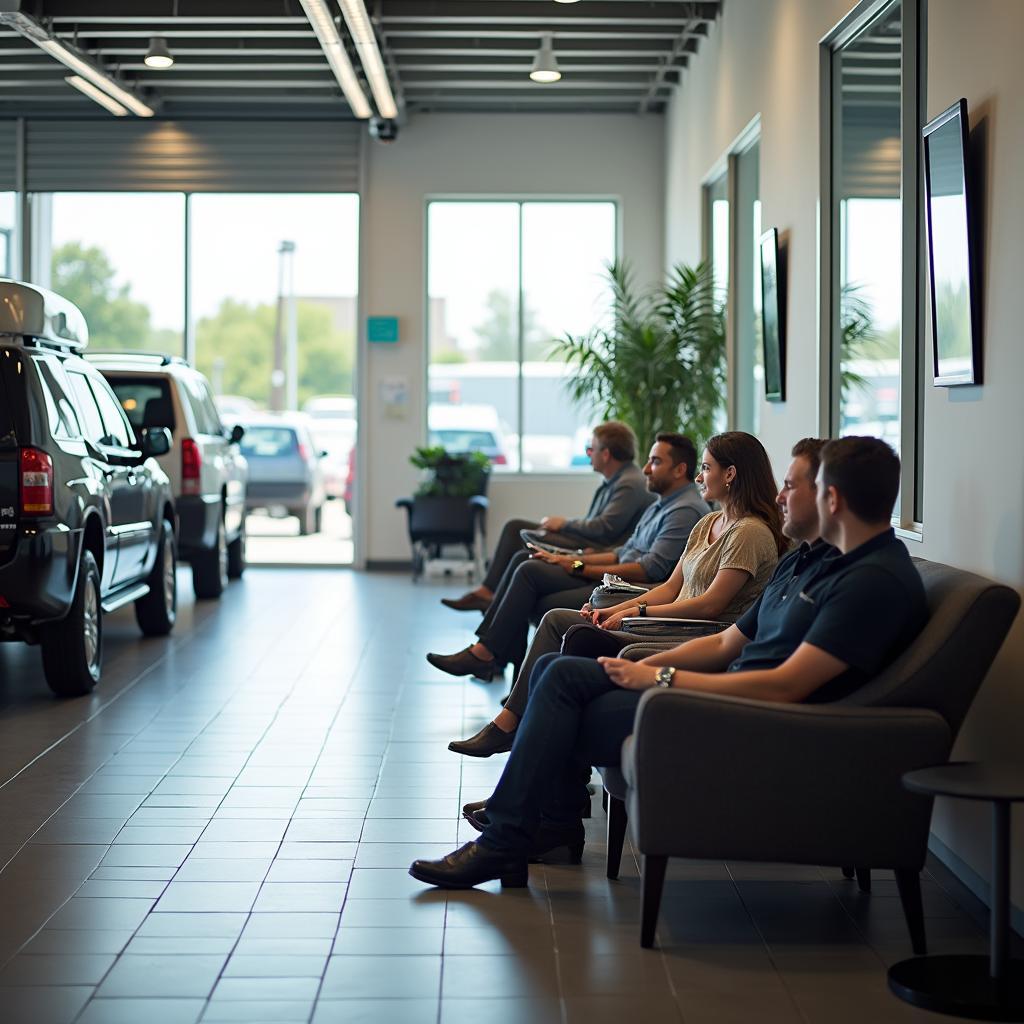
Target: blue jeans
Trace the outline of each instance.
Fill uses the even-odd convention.
[[[580,810],[586,797],[585,784],[590,767],[619,765],[622,742],[631,734],[640,692],[619,688],[608,678],[602,666],[592,659],[548,654],[537,661],[531,677],[530,697],[503,773],[486,807],[489,824],[479,839],[488,848],[520,853],[529,851],[541,822],[567,824],[579,820]]]

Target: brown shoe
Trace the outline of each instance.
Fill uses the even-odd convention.
[[[443,655],[432,653],[426,655],[427,661],[433,666],[453,676],[473,676],[486,682],[503,676],[504,667],[494,659],[488,661],[480,658],[471,653],[470,647],[451,655]]]
[[[447,607],[457,611],[475,611],[486,612],[491,604],[491,599],[481,597],[474,592],[468,592],[461,597],[453,599],[451,598],[445,598],[441,599],[441,603]]]

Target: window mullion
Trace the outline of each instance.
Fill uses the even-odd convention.
[[[524,304],[525,298],[523,280],[523,250],[524,202],[518,202],[517,294],[517,379],[518,461],[517,472],[523,472],[525,464],[524,457],[524,394],[523,365],[525,348],[524,339]]]

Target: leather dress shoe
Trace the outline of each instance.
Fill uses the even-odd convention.
[[[488,723],[485,727],[469,739],[449,742],[448,749],[454,752],[469,756],[483,758],[489,757],[495,754],[511,751],[516,731],[507,732],[499,728],[493,723]]]
[[[499,878],[503,887],[525,887],[528,882],[527,857],[489,849],[476,842],[469,842],[439,860],[432,861],[420,860],[414,861],[409,870],[411,876],[428,884],[447,889],[465,889]]]
[[[451,609],[458,611],[475,611],[486,612],[490,606],[492,600],[478,595],[473,592],[469,592],[458,598],[442,598],[441,603]]]
[[[473,676],[484,681],[490,681],[503,675],[503,667],[499,665],[495,658],[489,661],[476,657],[468,647],[464,650],[451,655],[444,655],[428,653],[425,658],[433,666],[453,676]]]

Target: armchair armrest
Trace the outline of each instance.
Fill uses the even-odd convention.
[[[637,710],[634,735],[624,748],[623,770],[630,788],[630,815],[641,852],[703,858],[727,858],[820,864],[855,863],[859,866],[920,867],[924,860],[932,800],[906,791],[900,781],[905,771],[947,761],[952,739],[946,721],[932,710],[776,703],[690,692],[657,690],[644,693]]]
[[[396,500],[395,505],[396,508],[403,508],[410,512],[413,507],[414,499],[410,497],[404,497]]]
[[[481,511],[487,511],[489,507],[489,499],[483,495],[473,495],[468,500],[469,505]]]

